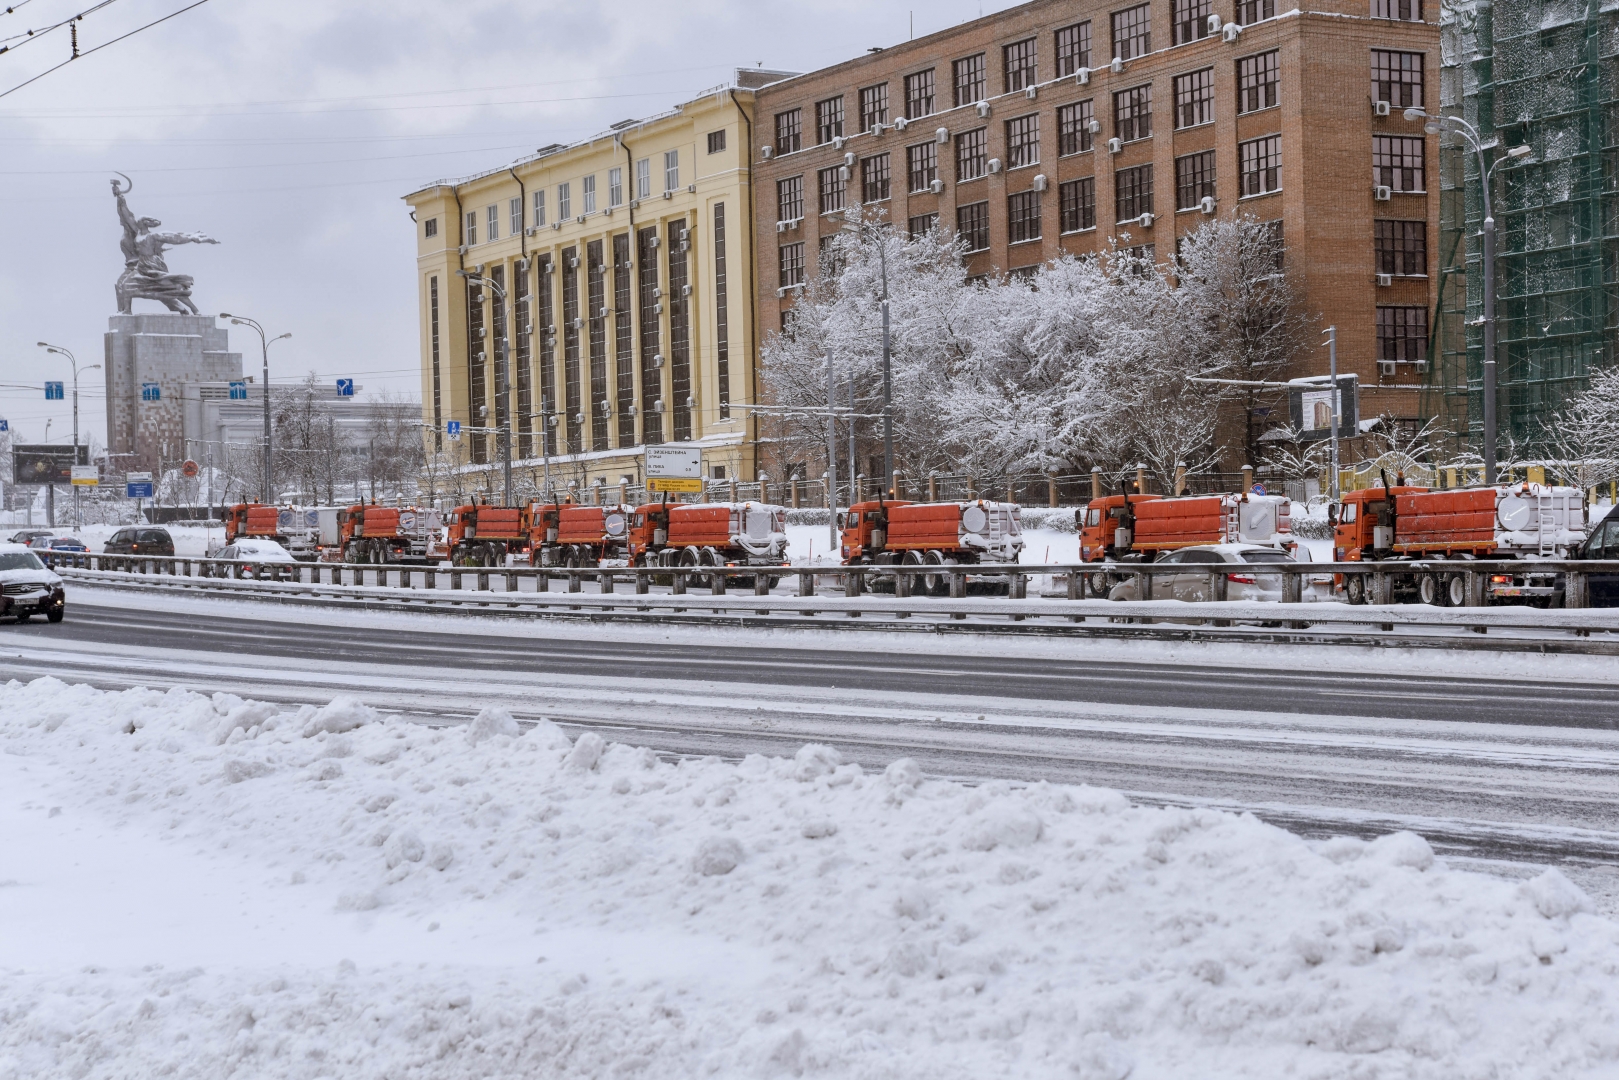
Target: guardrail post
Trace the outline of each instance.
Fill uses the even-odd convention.
[[[709,578],[709,586],[711,595],[725,595],[727,591],[726,571],[721,569],[710,573]]]
[[[687,576],[685,571],[676,569],[672,572],[671,587],[671,593],[675,595],[685,595],[687,591]]]
[[[641,570],[637,570],[635,578],[635,590],[637,595],[646,595],[649,593],[651,581],[651,575]]]
[[[863,574],[851,568],[844,573],[845,596],[849,598],[856,598],[863,594]]]
[[[754,593],[761,596],[768,595],[770,591],[769,586],[769,575],[762,571],[754,574]]]
[[[598,574],[599,584],[599,592],[602,594],[613,594],[615,590],[615,575],[610,571],[603,570]]]
[[[1482,572],[1470,569],[1465,571],[1465,606],[1470,607],[1482,607],[1486,605],[1485,590],[1485,584],[1489,575]]]
[[[1077,600],[1082,599],[1085,586],[1085,575],[1072,570],[1067,576],[1066,585],[1066,599],[1071,600]]]
[[[1212,599],[1219,601],[1226,601],[1228,597],[1229,576],[1223,572],[1211,576],[1210,585],[1210,594]]]
[[[549,584],[551,577],[551,572],[548,570],[541,570],[536,573],[536,592],[544,593],[549,591]]]
[[[948,571],[948,583],[949,597],[953,599],[965,599],[967,582],[965,570],[952,569]]]
[[[1281,603],[1298,604],[1302,602],[1303,578],[1302,573],[1283,573]]]
[[[1009,598],[1021,600],[1027,599],[1027,575],[1019,573],[1013,573],[1010,579]]]
[[[912,594],[912,576],[896,568],[894,580],[895,597],[900,598],[910,598]]]
[[[815,576],[812,572],[800,571],[798,575],[799,581],[799,597],[812,597],[816,595],[816,589]]]
[[[1378,605],[1386,605],[1392,602],[1392,575],[1387,571],[1378,570],[1371,573],[1371,583],[1372,587],[1370,593],[1372,603]]]
[[[578,593],[582,591],[582,581],[579,572],[570,568],[567,572],[567,593]]]
[[[1586,571],[1572,569],[1565,572],[1565,581],[1564,604],[1565,608],[1589,608],[1589,577]]]

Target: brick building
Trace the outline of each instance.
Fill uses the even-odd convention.
[[[1013,272],[1068,254],[1094,253],[1115,241],[1165,254],[1210,214],[1278,221],[1311,315],[1337,328],[1339,369],[1362,379],[1361,416],[1416,416],[1427,368],[1438,214],[1436,140],[1402,115],[1404,107],[1437,105],[1438,0],[1425,23],[1422,0],[1327,0],[1317,11],[1278,11],[1276,0],[1037,1],[758,90],[753,154],[761,335],[781,329],[799,284],[817,271],[817,253],[839,222],[823,216],[858,202],[913,232],[938,224],[966,238],[972,275]],[[1295,375],[1325,374],[1328,354],[1325,347],[1301,358]]]

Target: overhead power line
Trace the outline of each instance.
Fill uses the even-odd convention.
[[[205,4],[209,0],[196,0],[187,6],[94,47],[81,52],[77,49],[76,40],[73,54],[69,59],[49,68],[27,80],[8,89],[0,92],[1,99],[60,69],[73,61],[92,54]],[[103,3],[88,11],[93,11],[111,4],[117,0],[103,0]],[[74,19],[83,18],[82,14]],[[69,23],[76,21],[70,18]]]
[[[4,38],[0,38],[0,42],[24,39],[21,44],[14,46],[0,44],[0,54],[20,48],[54,31],[82,20],[86,16],[111,5],[117,0],[102,0],[102,1],[78,13],[51,25],[34,30],[30,30]],[[16,7],[7,8],[6,14],[12,13]]]

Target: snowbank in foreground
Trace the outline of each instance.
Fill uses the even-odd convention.
[[[788,1076],[887,1077],[1563,1077],[1612,1073],[1619,1064],[1619,926],[1586,913],[1585,897],[1554,870],[1522,885],[1447,868],[1416,835],[1312,844],[1243,815],[1133,807],[1108,790],[931,782],[903,760],[874,776],[814,745],[788,760],[661,762],[648,752],[485,711],[470,727],[435,729],[384,718],[355,701],[297,710],[175,691],[106,693],[44,679],[0,689],[0,1078],[79,1076],[426,1077]]]

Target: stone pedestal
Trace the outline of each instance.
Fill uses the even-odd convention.
[[[107,445],[110,453],[132,456],[113,459],[114,471],[141,470],[159,471],[189,456],[202,454],[202,447],[187,447],[184,395],[187,384],[239,380],[243,377],[242,354],[229,352],[228,332],[211,317],[168,313],[111,315],[105,341],[105,369],[107,410]],[[143,384],[157,384],[158,400],[143,400]]]

